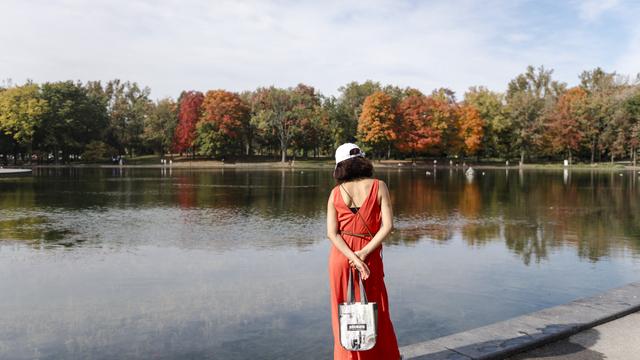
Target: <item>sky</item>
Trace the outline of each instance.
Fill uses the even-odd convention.
[[[151,87],[153,98],[169,96],[175,98],[184,90],[251,90],[264,86],[290,87],[302,83],[313,86],[325,95],[337,95],[341,86],[353,81],[371,80],[402,87],[414,87],[426,93],[441,86],[453,89],[460,97],[471,86],[484,86],[497,91],[504,91],[509,81],[531,65],[554,69],[554,79],[576,86],[580,72],[598,67],[635,78],[640,68],[640,0],[558,0],[554,1],[492,0],[460,1],[452,0],[284,1],[110,0],[0,0],[0,80],[10,79],[19,85],[29,79],[38,82],[69,80],[108,80],[118,78]]]

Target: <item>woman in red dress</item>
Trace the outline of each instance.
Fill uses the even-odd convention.
[[[396,337],[390,317],[388,299],[384,279],[382,256],[382,243],[391,231],[393,227],[392,210],[388,190],[384,182],[372,178],[373,168],[371,162],[364,157],[364,153],[355,144],[347,143],[340,146],[336,151],[336,166],[334,177],[338,183],[329,196],[327,208],[327,235],[332,243],[329,259],[329,274],[331,298],[332,322],[334,341],[334,359],[353,359],[398,360],[400,356]],[[347,285],[349,272],[353,268],[357,269],[362,277],[368,301],[378,303],[378,332],[376,344],[372,349],[364,351],[347,351],[340,343],[338,312],[338,305],[347,301]],[[356,280],[355,285],[356,300],[359,301],[359,285]]]

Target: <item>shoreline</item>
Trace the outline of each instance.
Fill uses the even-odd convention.
[[[501,359],[557,341],[594,327],[640,311],[640,282],[634,282],[622,287],[613,289],[592,297],[575,300],[570,303],[549,308],[485,326],[438,338],[401,347],[401,352],[405,359],[439,360],[444,359]]]
[[[0,177],[5,176],[20,176],[31,175],[32,173],[32,169],[16,168],[0,168]]]
[[[113,164],[87,163],[68,164],[25,165],[20,169],[77,168],[105,168],[109,169],[118,168],[185,169],[201,169],[248,168],[271,169],[332,169],[334,165],[333,161],[301,160],[290,162],[246,162],[226,163],[219,161],[198,160],[194,161],[184,161],[176,162],[171,165],[154,164],[150,163],[117,165]],[[458,164],[454,165],[444,164],[433,165],[426,163],[418,163],[414,164],[410,161],[404,160],[385,160],[379,161],[373,160],[374,168],[411,170],[412,169],[427,170],[431,169],[444,170],[461,170],[470,167],[479,170],[557,170],[604,171],[629,171],[640,170],[640,166],[634,167],[630,165],[602,163],[598,164],[581,164],[566,166],[559,164],[533,163],[521,166],[515,165],[478,164],[472,163],[466,165]]]

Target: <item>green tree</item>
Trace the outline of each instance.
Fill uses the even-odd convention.
[[[627,114],[629,121],[629,146],[632,158],[632,163],[634,167],[637,166],[638,151],[640,148],[640,87],[637,85],[632,94],[625,103],[625,111]]]
[[[165,98],[156,101],[150,108],[150,112],[145,122],[144,126],[143,139],[146,147],[153,149],[155,153],[163,155],[170,151],[173,143],[175,130],[177,123],[177,104],[172,98]]]
[[[543,115],[547,107],[553,106],[559,94],[563,92],[565,85],[551,79],[553,70],[548,70],[543,67],[536,68],[529,66],[525,73],[519,75],[509,83],[506,95],[506,109],[514,128],[515,136],[515,147],[520,151],[520,164],[524,164],[525,156],[535,151],[535,146],[539,144],[539,140],[542,133],[544,119]]]
[[[584,71],[580,76],[581,83],[580,85],[587,93],[586,103],[585,134],[584,138],[585,146],[589,148],[591,163],[596,161],[596,155],[600,155],[601,150],[612,147],[603,142],[603,136],[606,138],[611,146],[614,137],[611,133],[614,130],[607,126],[612,123],[616,109],[616,95],[623,86],[618,80],[616,73],[607,73],[599,67],[590,71]]]
[[[637,152],[640,146],[640,88],[628,86],[617,97],[618,101],[614,116],[605,129],[603,136],[603,142],[607,147],[610,153],[612,161],[616,157],[623,158],[629,156],[634,166],[637,166]]]
[[[53,154],[57,163],[61,151],[63,160],[67,161],[70,155],[80,155],[88,143],[102,138],[103,131],[107,124],[105,115],[106,111],[99,99],[89,96],[86,88],[79,82],[67,81],[63,82],[46,83],[42,85],[41,97],[48,103],[47,111],[43,115],[42,127],[36,132],[36,140],[40,149]]]
[[[258,98],[257,114],[253,119],[264,138],[269,137],[277,139],[279,150],[281,157],[281,162],[286,162],[286,155],[292,139],[299,125],[296,118],[292,114],[293,106],[292,97],[292,93],[290,89],[283,89],[277,88],[273,87],[259,89],[256,91]]]
[[[134,156],[143,150],[143,142],[142,135],[144,131],[144,126],[145,118],[149,112],[152,103],[149,98],[150,90],[148,87],[141,88],[136,82],[123,82],[117,79],[108,82],[105,88],[105,93],[108,99],[109,131],[108,139],[111,146],[128,155]]]
[[[482,144],[481,155],[489,157],[497,157],[507,158],[512,155],[512,144],[514,141],[514,137],[511,119],[506,115],[504,105],[504,94],[491,91],[484,87],[472,87],[464,94],[464,102],[474,106],[478,111],[485,124]]]
[[[259,106],[258,99],[255,92],[249,91],[245,91],[239,94],[239,95],[243,102],[247,105],[249,113],[247,120],[243,124],[244,128],[242,132],[244,136],[244,151],[245,155],[249,156],[253,155],[254,149],[254,142],[256,139],[257,134],[257,130],[256,126],[257,122],[254,119],[258,111]]]
[[[309,151],[313,151],[315,156],[319,154],[319,149],[328,136],[325,112],[321,105],[321,98],[314,88],[303,84],[298,84],[291,92],[291,96],[292,106],[291,115],[294,121],[298,125],[292,138],[292,144],[295,149],[302,150],[302,155],[305,159]]]

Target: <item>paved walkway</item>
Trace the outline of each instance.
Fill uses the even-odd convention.
[[[590,297],[485,326],[427,341],[404,346],[400,349],[405,359],[436,360],[470,360],[503,359],[512,356],[511,360],[540,359],[612,359],[623,360],[627,359],[640,360],[640,281]],[[534,349],[524,354],[520,354],[523,350]]]
[[[630,315],[579,333],[567,339],[552,343],[508,359],[513,360],[531,360],[535,359],[548,360],[599,360],[603,359],[622,360],[640,360],[640,313],[635,313]]]

